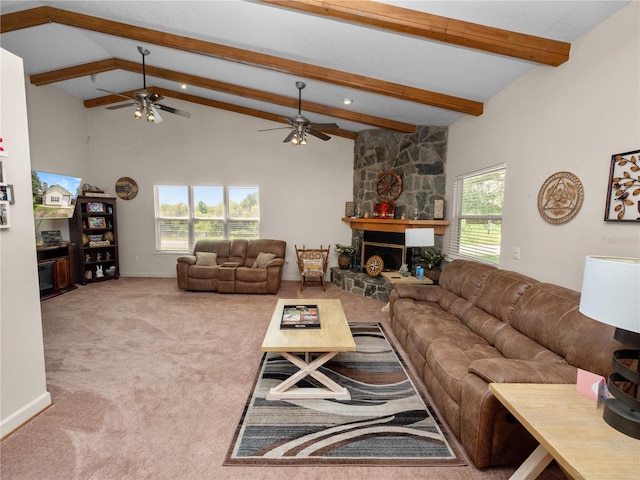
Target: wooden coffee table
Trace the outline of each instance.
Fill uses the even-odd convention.
[[[356,346],[343,310],[339,300],[327,299],[301,299],[279,299],[262,344],[262,352],[277,352],[300,369],[273,389],[266,395],[266,400],[331,398],[345,400],[351,399],[347,389],[341,386],[319,371],[320,367],[340,352],[356,350]],[[317,305],[321,324],[321,329],[279,329],[284,305],[306,305]],[[303,388],[295,387],[296,383],[307,376],[311,376],[327,388]],[[305,353],[303,358],[295,353]],[[314,360],[313,356],[314,352],[319,354]]]

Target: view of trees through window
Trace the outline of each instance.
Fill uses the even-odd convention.
[[[480,173],[467,176],[459,177],[456,182],[457,207],[456,218],[456,230],[452,238],[451,251],[461,256],[468,257],[493,263],[499,263],[502,227],[502,215],[504,198],[505,168],[501,167]]]
[[[259,238],[259,222],[260,218],[259,201],[259,187],[189,186],[156,186],[156,202],[157,250],[162,251],[190,251],[197,240],[205,238],[214,239]]]

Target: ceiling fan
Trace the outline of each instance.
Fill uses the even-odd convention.
[[[98,88],[97,90],[112,94],[114,94],[133,101],[128,103],[107,107],[105,109],[113,110],[133,106],[137,106],[133,116],[138,120],[145,116],[148,122],[161,123],[163,120],[158,111],[159,110],[189,118],[191,116],[189,112],[184,111],[158,103],[165,97],[156,93],[149,94],[146,87],[145,57],[151,53],[148,50],[138,45],[138,50],[142,56],[143,80],[143,89],[130,97],[114,92],[107,90]]]
[[[298,114],[294,117],[283,117],[289,122],[290,126],[259,130],[264,131],[275,130],[285,128],[291,128],[291,131],[283,141],[284,144],[290,142],[295,145],[303,145],[307,143],[307,134],[310,134],[324,141],[328,141],[331,137],[318,130],[323,129],[339,129],[338,125],[334,123],[313,123],[301,114],[301,91],[306,87],[305,83],[297,80],[296,85],[299,91],[298,106]]]

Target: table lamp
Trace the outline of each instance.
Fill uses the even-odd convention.
[[[613,352],[612,364],[614,371],[608,378],[608,388],[613,397],[606,400],[603,412],[604,421],[617,430],[636,439],[640,439],[640,403],[638,395],[640,379],[640,258],[611,257],[601,256],[586,256],[579,312],[598,321],[615,327],[614,339],[630,348]],[[620,385],[629,386],[623,390]]]
[[[409,228],[405,230],[405,247],[411,248],[412,247],[427,247],[435,245],[434,228]],[[413,265],[413,248],[412,253],[411,259]]]

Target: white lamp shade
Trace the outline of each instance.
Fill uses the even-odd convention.
[[[410,228],[405,230],[405,247],[425,247],[434,245],[434,228]]]
[[[632,332],[640,333],[640,258],[613,257],[599,256],[586,256],[579,311],[583,314],[603,323]]]

